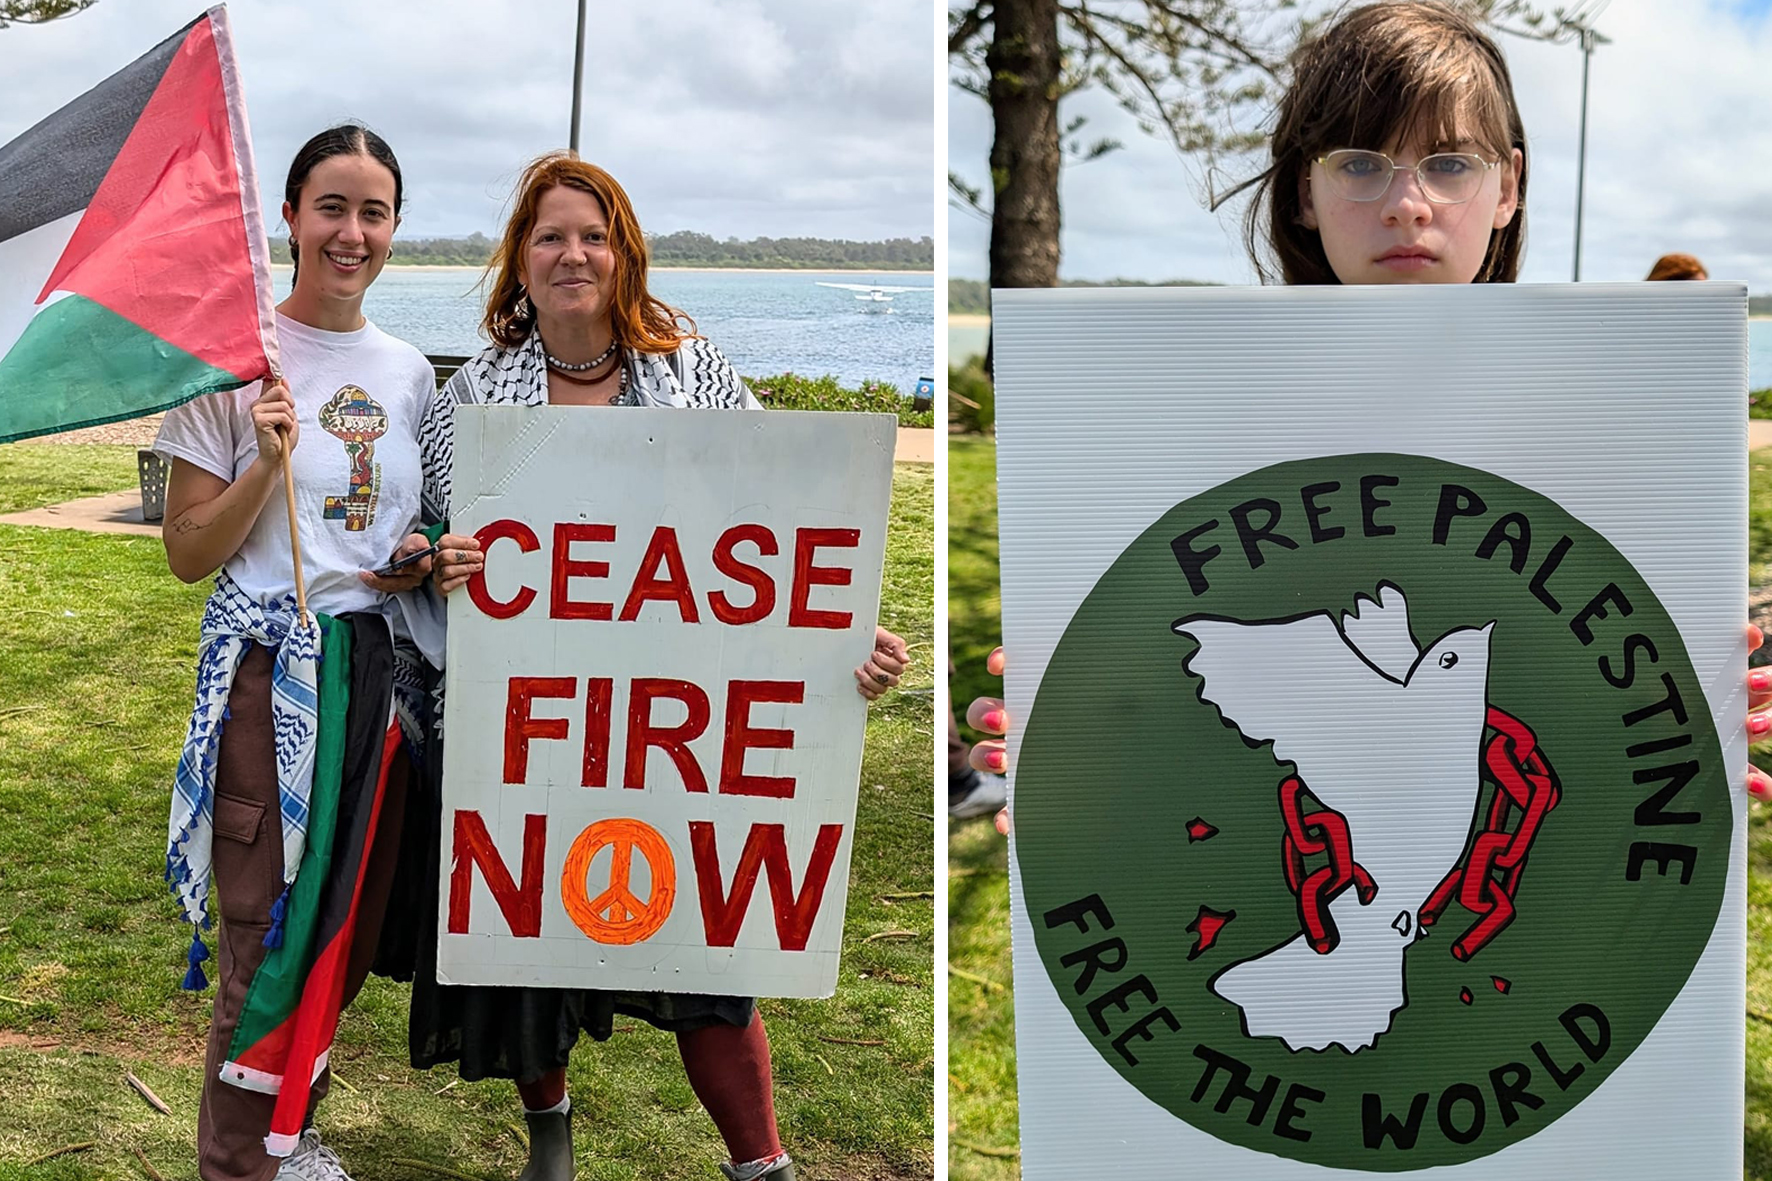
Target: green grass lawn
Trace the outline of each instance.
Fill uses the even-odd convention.
[[[179,992],[187,936],[161,878],[170,783],[191,706],[198,617],[207,592],[171,577],[158,539],[0,526],[0,1179],[145,1177],[136,1149],[168,1178],[192,1177],[202,1042],[212,995]],[[762,1001],[773,1042],[781,1133],[806,1179],[865,1181],[932,1177],[933,977],[931,706],[933,475],[930,466],[898,466],[881,622],[910,639],[916,666],[902,691],[871,708],[840,980],[832,1001]],[[449,1068],[414,1073],[405,1061],[406,988],[374,978],[344,1020],[332,1056],[338,1085],[321,1110],[322,1131],[361,1181],[428,1176],[509,1177],[521,1166],[519,1103],[508,1083],[456,1084]],[[685,1081],[672,1039],[635,1022],[607,1044],[581,1043],[570,1070],[581,1179],[714,1179],[724,1149]],[[0,508],[9,511],[133,485],[131,447],[0,446]],[[173,1108],[158,1115],[124,1083],[132,1071]],[[94,1146],[27,1167],[34,1158],[86,1141]]]
[[[1006,844],[985,819],[955,825],[949,837],[949,1025],[950,1177],[957,1181],[998,1181],[1020,1175],[1014,1151],[1018,1143]],[[989,438],[957,437],[949,439],[949,523],[950,642],[958,667],[952,684],[955,699],[962,703],[979,694],[999,695],[1000,684],[983,671],[983,658],[1000,636],[1000,600],[997,592],[995,446]],[[1754,803],[1749,824],[1748,997],[1745,1144],[1745,1181],[1772,1181],[1772,810]],[[1751,565],[1758,575],[1772,570],[1772,449],[1751,455]]]
[[[986,818],[954,824],[950,831],[948,855],[949,945],[949,1177],[981,1180],[1017,1177],[1018,1134],[1008,884],[1007,844]],[[1001,682],[984,671],[985,658],[1000,636],[994,440],[978,436],[949,436],[949,642],[955,665],[950,689],[960,708],[977,695],[1000,696]]]

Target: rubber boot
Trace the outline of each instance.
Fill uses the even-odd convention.
[[[570,1110],[563,1112],[524,1113],[529,1132],[529,1161],[516,1181],[574,1181],[576,1173],[570,1124]]]

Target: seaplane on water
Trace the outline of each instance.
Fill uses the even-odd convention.
[[[814,281],[820,286],[857,292],[855,299],[868,305],[865,310],[889,313],[893,310],[888,306],[896,294],[908,292],[933,290],[932,288],[843,283],[820,281]]]

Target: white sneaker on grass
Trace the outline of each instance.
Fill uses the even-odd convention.
[[[309,1127],[301,1133],[294,1151],[284,1159],[275,1176],[274,1181],[352,1181],[335,1152],[322,1144],[318,1131]]]
[[[957,796],[950,790],[948,813],[950,818],[956,820],[967,819],[995,813],[1005,806],[1008,799],[1005,776],[973,770],[974,782]]]

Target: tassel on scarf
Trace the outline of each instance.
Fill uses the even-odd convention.
[[[182,989],[189,991],[200,991],[208,986],[207,977],[199,965],[211,955],[201,939],[199,928],[194,927],[192,944],[188,954],[188,970],[181,985]]]
[[[280,948],[283,943],[283,933],[286,905],[291,887],[287,885],[271,908],[270,913],[271,924],[262,942],[263,947],[270,949]]]

